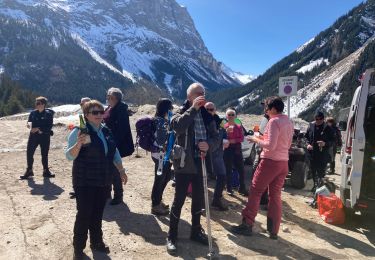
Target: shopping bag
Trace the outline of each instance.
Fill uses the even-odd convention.
[[[328,196],[318,195],[318,204],[319,214],[326,223],[338,225],[343,224],[345,221],[345,216],[344,207],[340,198],[335,195],[336,194],[331,193],[330,196]]]

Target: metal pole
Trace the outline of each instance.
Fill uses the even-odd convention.
[[[290,119],[290,96],[288,96],[287,99],[287,114]]]
[[[209,201],[208,194],[207,175],[206,163],[205,158],[205,154],[203,153],[201,153],[202,170],[203,176],[204,193],[205,205],[206,216],[207,226],[207,230],[209,246],[209,251],[208,256],[210,260],[214,255],[211,232],[210,217]]]

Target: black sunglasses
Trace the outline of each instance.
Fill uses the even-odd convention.
[[[216,110],[213,108],[207,108],[206,110],[212,112]]]
[[[103,115],[104,115],[104,111],[102,110],[98,110],[100,111],[93,110],[95,111],[88,112],[91,113],[93,115],[100,115],[98,114]]]
[[[44,104],[41,102],[36,102],[35,104],[36,106]]]
[[[236,115],[234,114],[228,114],[228,116],[232,116],[231,117]]]
[[[315,118],[316,121],[320,121],[324,119],[325,118]]]

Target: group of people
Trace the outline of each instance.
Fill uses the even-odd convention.
[[[238,193],[249,198],[242,212],[242,222],[230,228],[231,232],[248,236],[252,234],[252,228],[261,202],[265,196],[268,204],[267,229],[272,239],[277,239],[281,218],[281,192],[288,169],[288,151],[291,144],[294,129],[289,117],[283,114],[284,104],[281,98],[276,96],[267,98],[264,103],[264,108],[266,121],[261,128],[262,136],[245,136],[242,125],[236,122],[236,112],[234,108],[227,109],[225,121],[217,115],[215,103],[205,101],[205,87],[199,83],[192,83],[187,90],[187,98],[177,112],[173,113],[172,101],[166,98],[160,99],[156,106],[156,112],[153,120],[155,125],[154,140],[155,148],[151,154],[154,165],[154,182],[151,194],[151,213],[157,215],[170,215],[170,220],[166,247],[169,254],[177,253],[178,223],[190,184],[192,201],[190,239],[208,246],[208,238],[200,223],[204,202],[203,198],[204,194],[202,161],[208,156],[212,163],[212,170],[216,176],[216,183],[212,202],[212,206],[220,210],[229,210],[222,199],[225,186],[229,196],[234,194],[232,183],[232,168],[236,168],[239,174],[239,186]],[[99,101],[84,97],[81,101],[81,107],[87,130],[76,127],[70,132],[65,153],[67,159],[73,162],[72,174],[74,194],[77,206],[77,213],[74,228],[73,246],[75,259],[82,259],[89,231],[91,249],[109,253],[109,247],[103,242],[102,218],[105,205],[113,185],[114,195],[110,204],[115,205],[123,202],[123,187],[127,182],[127,175],[121,159],[134,153],[134,146],[129,121],[128,106],[122,101],[123,95],[120,89],[112,88],[107,91],[107,109]],[[53,118],[53,110],[46,109],[47,99],[39,96],[36,100],[36,109],[30,113],[28,124],[30,134],[27,149],[27,169],[21,179],[27,179],[33,175],[33,155],[37,146],[41,146],[44,177],[55,177],[48,169],[48,154]],[[332,137],[332,128],[320,123],[323,116],[319,114],[309,128],[306,135],[309,144],[307,149],[312,151],[312,165],[314,180],[317,184],[323,174],[319,162],[322,150],[327,151]],[[256,168],[248,191],[245,181],[245,175],[241,145],[245,138],[257,146],[258,155],[255,164]],[[171,209],[162,199],[164,190],[173,174],[175,183],[175,193]],[[167,134],[172,131],[175,136],[170,160],[166,163],[159,157],[165,153],[169,139]]]

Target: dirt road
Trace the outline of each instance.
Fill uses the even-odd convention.
[[[25,120],[0,120],[1,135],[0,140],[0,259],[72,259],[72,233],[76,210],[74,201],[68,197],[71,190],[71,163],[65,159],[63,151],[67,131],[65,126],[56,127],[49,158],[51,169],[56,175],[55,179],[43,179],[39,151],[36,152],[34,171],[36,176],[28,181],[20,181],[19,177],[25,169],[26,161],[25,148],[28,134],[25,125]],[[234,198],[226,196],[231,208],[228,212],[212,211],[214,246],[219,259],[362,259],[375,258],[375,226],[374,222],[361,216],[356,217],[353,222],[340,226],[327,225],[321,220],[316,210],[310,208],[306,202],[310,196],[309,190],[312,186],[308,186],[303,190],[296,190],[286,185],[282,195],[283,199],[283,219],[278,241],[270,240],[265,234],[266,212],[260,211],[255,228],[256,234],[251,237],[235,236],[228,232],[229,225],[241,222],[240,212],[247,199],[237,194]],[[89,259],[175,259],[166,253],[165,244],[169,221],[169,217],[156,217],[150,214],[151,204],[150,196],[153,180],[153,165],[151,159],[142,150],[140,158],[132,157],[123,161],[129,172],[129,182],[125,189],[125,204],[114,206],[106,206],[103,223],[104,239],[110,247],[111,252],[108,256],[101,254],[93,254],[88,246],[85,251]],[[179,231],[178,252],[178,259],[203,259],[207,253],[207,248],[189,240],[191,200],[188,198],[183,208]],[[165,203],[171,204],[173,197],[173,188],[168,184],[164,198]],[[210,197],[214,182],[210,181]],[[137,115],[132,117],[133,126]],[[201,219],[205,227],[205,218]],[[334,174],[333,178],[340,177]]]

